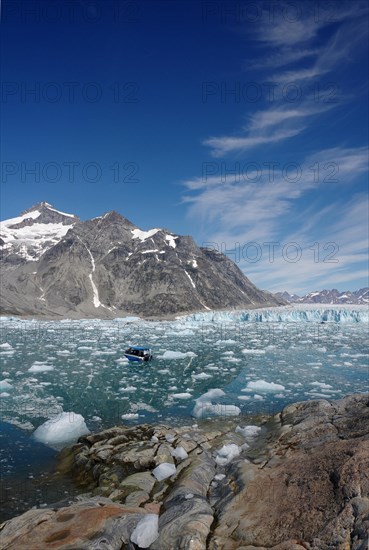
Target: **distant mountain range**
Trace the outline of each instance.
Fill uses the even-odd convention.
[[[77,216],[59,211],[48,203],[42,202],[21,213],[19,217],[1,222],[0,239],[1,314],[14,315],[83,318],[112,318],[132,314],[146,317],[167,316],[201,310],[228,309],[282,305],[284,301],[270,293],[257,289],[229,258],[216,251],[198,247],[190,236],[177,235],[168,230],[158,228],[144,231],[115,211],[82,222]]]
[[[341,292],[335,289],[329,290],[324,290],[312,292],[306,295],[301,297],[295,294],[290,294],[287,292],[279,292],[275,294],[277,298],[289,303],[303,303],[307,304],[311,303],[332,304],[353,304],[360,305],[369,304],[369,288],[367,287],[353,292],[349,291]]]

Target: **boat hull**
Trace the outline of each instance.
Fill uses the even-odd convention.
[[[146,362],[152,359],[152,356],[148,357],[142,357],[126,354],[125,353],[125,357],[131,362]]]

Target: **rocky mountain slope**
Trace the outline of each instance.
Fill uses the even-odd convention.
[[[170,315],[200,310],[278,305],[284,302],[270,293],[256,288],[229,258],[220,253],[197,246],[191,236],[176,235],[165,229],[142,230],[115,211],[83,222],[76,216],[57,211],[51,204],[41,202],[17,217],[1,223],[0,238],[1,314],[78,318],[83,317],[111,318],[131,314],[148,317]]]
[[[351,304],[362,305],[369,304],[369,288],[367,287],[353,292],[349,291],[341,292],[335,289],[318,291],[313,292],[301,297],[295,294],[289,294],[287,291],[274,294],[277,298],[289,303],[311,303],[334,304]]]

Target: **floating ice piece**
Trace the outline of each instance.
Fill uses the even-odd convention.
[[[216,461],[218,465],[222,465],[223,466],[227,464],[232,461],[235,457],[239,456],[240,452],[239,448],[236,444],[230,443],[232,444],[227,444],[223,446],[220,450],[217,451]]]
[[[136,545],[141,548],[149,548],[153,542],[157,539],[159,535],[158,526],[159,516],[156,514],[147,514],[139,521],[132,533],[130,539]]]
[[[28,370],[28,372],[46,372],[54,370],[54,367],[41,362],[36,361]]]
[[[315,381],[316,382],[313,382],[309,385],[320,387],[318,388],[325,389],[332,389],[332,386],[328,384],[323,383]]]
[[[176,467],[174,464],[168,463],[160,463],[152,472],[152,473],[158,481],[161,481],[170,477],[176,473]]]
[[[205,393],[195,400],[195,406],[191,414],[196,418],[202,418],[210,416],[237,416],[242,412],[238,407],[234,405],[218,404],[213,404],[212,400],[219,397],[223,397],[225,394],[223,390],[216,388],[217,389],[212,389]]]
[[[13,347],[8,343],[2,343],[1,345],[0,343],[0,348],[2,349],[9,350],[13,350]]]
[[[273,383],[274,382],[268,382],[264,380],[259,380],[255,381],[251,381],[247,383],[247,388],[254,390],[265,392],[274,391],[278,391],[283,390],[286,388],[282,385]]]
[[[176,458],[183,460],[187,458],[188,456],[188,454],[182,446],[180,446],[171,451],[171,455],[175,457]]]
[[[0,390],[6,390],[13,389],[13,387],[8,381],[4,379],[5,380],[0,381]]]
[[[203,380],[207,379],[212,378],[212,376],[204,372],[202,372],[198,374],[194,374],[190,375],[196,380]]]
[[[225,396],[225,392],[222,389],[216,388],[215,389],[211,389],[207,392],[201,395],[196,401],[199,402],[210,402],[212,399]]]
[[[170,396],[176,399],[188,399],[193,397],[191,393],[187,392],[182,392],[184,393],[175,393]]]
[[[195,406],[191,414],[196,418],[202,418],[210,416],[238,416],[241,412],[240,408],[234,405],[218,404],[213,404],[212,400],[218,397],[221,397],[225,395],[224,391],[220,389],[212,389],[207,392],[195,400]]]
[[[10,394],[6,392],[1,392],[0,394],[0,398],[3,398],[10,397]]]
[[[36,429],[33,435],[35,439],[51,446],[59,446],[60,444],[72,441],[83,435],[90,433],[85,423],[85,421],[82,415],[71,412],[62,412],[54,418],[48,420]]]
[[[159,355],[158,358],[165,359],[181,359],[187,357],[196,357],[197,355],[193,352],[190,351],[185,353],[177,351],[172,351],[168,350],[170,351],[165,351],[163,355]]]
[[[246,348],[242,350],[243,355],[244,354],[249,354],[262,355],[266,353],[265,350],[257,349],[252,349]]]
[[[121,415],[122,420],[123,419],[130,420],[137,419],[139,418],[139,414],[137,413],[128,413]]]

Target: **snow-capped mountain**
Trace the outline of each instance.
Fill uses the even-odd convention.
[[[313,292],[301,297],[297,295],[286,292],[280,292],[275,294],[276,297],[290,303],[305,303],[340,304],[351,304],[362,305],[369,304],[369,288],[367,287],[353,292],[349,291],[341,292],[335,289],[318,291]]]
[[[14,260],[21,258],[30,261],[36,261],[51,247],[59,242],[64,236],[73,224],[80,220],[78,217],[58,211],[46,202],[42,202],[25,211],[18,217],[1,222],[0,229],[0,243],[2,254],[10,258],[14,255]]]
[[[285,303],[270,293],[257,289],[230,259],[218,252],[198,247],[190,236],[181,236],[160,228],[143,231],[115,211],[83,222],[76,216],[58,211],[50,204],[43,202],[34,206],[16,218],[2,222],[0,226],[1,313],[38,316],[85,317],[115,317],[131,314],[146,316],[167,315],[203,310],[278,305]]]

